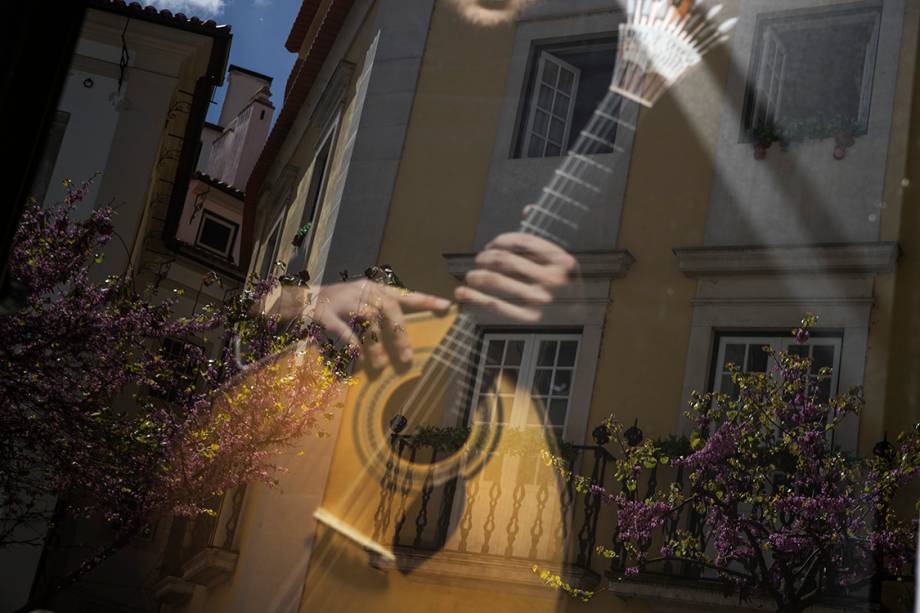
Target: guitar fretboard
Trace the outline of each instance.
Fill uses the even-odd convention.
[[[623,150],[617,143],[619,134],[635,131],[635,126],[621,119],[627,104],[634,104],[611,88],[600,103],[586,126],[580,133],[534,204],[527,208],[518,231],[541,237],[565,248],[570,248],[578,234],[579,226],[603,195],[603,185],[615,169],[599,161],[599,154],[612,152],[622,154]],[[478,364],[479,337],[476,333],[476,319],[470,312],[462,312],[432,355],[432,360],[453,369],[463,378],[460,382],[470,393],[475,383],[475,373],[471,372],[469,364]]]
[[[598,106],[587,125],[581,132],[548,183],[543,189],[536,203],[528,208],[520,225],[520,231],[541,237],[568,249],[574,244],[581,223],[603,195],[603,186],[615,170],[598,160],[598,154],[609,152],[621,154],[625,151],[616,143],[623,140],[616,137],[624,131],[634,132],[635,126],[621,119],[627,100],[610,89]]]

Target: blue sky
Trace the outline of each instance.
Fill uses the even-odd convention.
[[[276,107],[275,118],[280,110],[285,82],[296,55],[288,52],[283,46],[302,0],[148,0],[144,3],[176,12],[181,12],[189,16],[195,15],[231,25],[233,36],[230,58],[230,63],[262,73],[273,77],[272,98]],[[224,87],[217,91],[208,116],[209,121],[216,123],[224,93]]]

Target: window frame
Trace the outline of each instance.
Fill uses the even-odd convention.
[[[574,66],[553,52],[562,52],[583,47],[582,52],[598,48],[608,48],[615,58],[619,34],[617,30],[609,30],[559,37],[531,39],[529,56],[523,68],[524,73],[521,93],[514,116],[509,158],[534,160],[567,155],[578,97],[578,85],[574,89],[575,94],[570,99],[570,117],[565,126],[566,133],[560,153],[556,156],[546,156],[532,157],[528,155],[528,150],[538,94],[537,90],[542,72],[542,58],[544,54],[551,56],[555,61]]]
[[[713,345],[713,355],[708,384],[709,391],[716,393],[728,393],[721,390],[722,377],[727,374],[725,367],[725,352],[729,343],[745,344],[745,363],[747,359],[750,346],[771,346],[775,352],[787,352],[790,347],[799,346],[788,331],[757,330],[733,332],[720,332],[716,334]],[[840,377],[844,336],[842,331],[823,330],[812,332],[808,341],[800,346],[833,345],[834,352],[829,392],[829,397],[833,397],[838,391]]]
[[[323,132],[314,151],[307,190],[297,231],[307,223],[311,224],[310,229],[299,246],[296,246],[288,260],[289,269],[301,259],[305,268],[308,263],[309,254],[316,236],[317,224],[323,210],[323,204],[327,196],[333,162],[337,149],[337,143],[343,110],[339,109],[335,114]],[[321,153],[328,147],[328,151],[317,183],[317,162]]]
[[[874,90],[882,29],[882,4],[871,2],[861,2],[853,5],[811,7],[781,11],[764,12],[757,15],[753,30],[750,58],[745,85],[741,118],[740,142],[752,142],[754,130],[758,127],[758,110],[762,108],[759,98],[762,66],[764,62],[765,38],[768,31],[772,31],[776,38],[776,31],[809,30],[835,23],[848,23],[873,20],[873,31],[867,44],[860,88],[858,111],[855,120],[857,127],[855,136],[868,134],[872,99]],[[817,26],[812,22],[821,19],[821,26]]]
[[[281,236],[285,214],[283,211],[277,218],[271,227],[271,231],[266,236],[266,240],[264,244],[261,267],[260,268],[260,275],[263,279],[270,275],[273,271],[274,266],[273,264],[279,251],[281,243]],[[267,248],[271,243],[271,254]]]
[[[581,70],[577,67],[554,55],[548,51],[541,50],[537,62],[536,71],[530,96],[527,123],[524,133],[521,153],[523,157],[534,158],[554,157],[564,155],[567,151],[572,126],[580,79]],[[558,88],[560,76],[557,71],[555,84],[551,85],[544,81],[544,76],[549,63],[556,63],[560,69],[569,71],[573,74],[571,88],[567,93]],[[563,120],[563,131],[561,140],[558,144],[550,141],[550,128],[553,118]],[[546,86],[552,90],[552,99],[549,110],[540,108],[540,94],[533,90]],[[563,118],[555,114],[556,99],[561,95],[566,95],[569,99],[566,116]],[[535,125],[538,112],[543,112],[548,116],[545,135],[535,134]],[[533,138],[540,138],[543,142],[540,155],[531,155],[530,151]],[[559,152],[553,155],[546,153],[551,144],[559,146]]]
[[[207,208],[203,208],[196,233],[195,245],[201,248],[225,258],[232,259],[232,255],[239,230],[240,224],[218,214]],[[201,238],[206,220],[211,220],[230,229],[230,235],[228,240],[226,249],[222,251],[214,248],[201,242]]]
[[[512,407],[503,423],[509,427],[518,428],[531,428],[537,425],[526,423],[527,405],[535,397],[532,392],[534,381],[538,367],[537,360],[538,349],[541,341],[576,341],[574,363],[561,368],[570,370],[570,386],[568,391],[565,418],[562,424],[556,425],[549,423],[549,406],[545,407],[544,419],[541,426],[544,430],[551,429],[556,430],[560,435],[564,435],[569,427],[573,404],[573,393],[584,341],[583,332],[579,330],[540,330],[534,331],[484,330],[480,335],[477,347],[478,358],[473,368],[473,384],[467,403],[468,411],[464,421],[467,425],[472,420],[473,404],[480,395],[483,387],[489,343],[494,340],[508,341],[523,340],[524,344],[521,360],[518,366],[519,373]],[[552,371],[555,379],[559,348],[557,347]],[[548,399],[553,400],[553,394],[549,393]],[[507,351],[507,344],[502,352]]]

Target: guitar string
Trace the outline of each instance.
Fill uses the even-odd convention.
[[[704,27],[709,20],[701,17],[701,14],[693,15],[689,14],[679,20],[679,25],[683,25],[682,29],[686,30],[697,21],[701,21],[700,25],[688,36],[692,39],[698,39],[702,38],[700,31],[705,29]],[[701,54],[710,46],[715,44],[724,37],[720,35],[721,27],[713,32],[709,38],[699,43],[694,43],[694,45]],[[462,327],[457,325],[460,319],[466,319],[465,314],[461,314],[458,318],[458,322],[455,322],[453,329],[458,329]],[[633,15],[633,19],[637,22],[643,18],[642,13]],[[543,195],[548,195],[552,194],[552,190],[544,188]],[[667,87],[668,83],[664,82],[657,88],[660,90]],[[611,117],[611,119],[621,125],[627,126],[628,124],[623,123]],[[320,580],[325,580],[330,574],[322,575]],[[609,97],[609,93],[613,91],[612,87],[605,98],[605,103]],[[599,116],[596,110],[592,121]],[[338,558],[342,552],[334,552]],[[629,126],[630,129],[635,130],[635,126]],[[304,587],[306,586],[306,578],[305,576]],[[329,530],[330,535],[333,530]],[[328,534],[324,541],[328,539]],[[579,139],[584,135],[580,135]],[[355,484],[352,489],[357,486]],[[302,595],[301,601],[304,599]]]
[[[618,115],[624,98],[610,88],[607,94],[598,107],[602,114],[594,114],[588,126],[583,130],[561,165],[562,171],[557,171],[550,183],[550,187],[554,192],[565,187],[554,189],[554,185],[561,180],[584,186],[588,184],[573,175],[578,169],[567,170],[567,167],[577,165],[578,159],[568,154],[584,155],[588,153],[589,142],[610,142],[602,137],[594,137],[592,133],[598,130],[597,124],[605,122],[603,135],[614,129],[621,123],[606,118]],[[464,329],[475,330],[476,322],[468,313],[462,313],[433,354],[440,363],[445,363],[450,369],[465,375],[463,365],[481,361],[476,348],[479,342],[478,336]],[[542,230],[539,219],[532,221],[526,218],[536,213],[543,215],[548,211],[552,215],[559,217],[562,209],[558,209],[558,213],[547,207],[552,207],[553,201],[545,202],[547,191],[543,191],[544,195],[529,210],[521,224],[522,229],[542,232],[549,238],[559,242],[565,242],[550,232]],[[425,406],[438,389],[430,380],[431,374],[428,370],[416,384],[416,388],[406,402],[410,408],[416,401],[421,390],[428,390],[418,406]],[[380,457],[387,450],[379,449],[370,454],[374,458]],[[410,413],[417,413],[423,409],[403,411],[403,416],[410,420]],[[470,397],[472,390],[465,385],[459,391]],[[464,334],[473,340],[467,345],[462,338]],[[452,351],[455,344],[460,351]],[[442,377],[438,376],[438,385]],[[544,207],[539,206],[545,201]]]
[[[583,130],[561,165],[563,172],[556,172],[548,187],[553,191],[560,191],[554,187],[557,182],[575,179],[573,175],[578,169],[565,170],[580,161],[572,155],[581,156],[589,154],[590,142],[610,142],[602,137],[590,138],[586,136],[598,130],[597,124],[606,122],[603,135],[621,125],[632,127],[624,122],[612,121],[607,118],[614,117],[621,111],[620,106],[625,99],[611,88],[598,107],[587,127]],[[465,331],[464,328],[476,329],[476,322],[469,313],[461,313],[444,340],[434,352],[433,357],[440,351],[449,355],[448,359],[437,356],[439,362],[445,363],[456,372],[464,373],[463,363],[468,364],[482,360],[475,346],[479,344],[479,336]],[[552,215],[560,218],[562,209],[543,208],[552,206],[554,199],[547,197],[548,191],[544,191],[537,203],[529,208],[521,225],[522,229],[542,232],[557,243],[564,241],[552,233],[541,229],[539,220],[530,221],[527,217],[538,213],[544,217],[547,211]],[[421,387],[434,388],[424,375],[417,385],[417,389]],[[464,333],[473,340],[469,345],[465,345],[461,337]],[[450,350],[456,344],[459,348],[459,352]],[[471,390],[463,388],[463,393],[470,394]],[[415,400],[415,392],[410,400]],[[572,222],[577,230],[577,223]],[[577,184],[585,184],[579,180]],[[427,402],[430,398],[422,399]]]
[[[471,332],[476,326],[475,319],[468,313],[461,313],[457,318],[439,347],[450,346],[456,343],[463,348],[463,341],[461,334],[467,334],[475,338],[478,344],[480,338]],[[340,557],[343,550],[336,551],[331,550],[324,546],[326,542],[330,539],[334,530],[328,527],[327,531],[322,540],[321,551],[322,558],[317,560],[318,564],[322,565],[325,561],[334,563],[335,560],[329,558],[332,556]],[[535,206],[538,206],[546,200],[554,198],[553,193],[559,191],[553,186],[559,179],[560,175],[554,174],[549,186],[543,190],[540,198]],[[607,94],[599,106],[600,109],[613,102],[623,101],[623,98],[613,90],[609,89]],[[575,144],[571,149],[579,155],[589,155],[590,152],[579,151],[587,140],[582,132],[579,136]],[[350,492],[346,492],[346,504],[344,508],[350,508],[355,492],[359,485],[359,480],[350,486]],[[599,115],[596,110],[589,124],[589,129],[596,129],[596,124],[602,120],[606,120],[606,116]],[[562,163],[566,165],[577,159],[571,156],[570,152]],[[614,121],[608,127],[614,127],[618,125],[628,126],[625,122]],[[455,370],[458,366],[454,365],[454,369],[442,370],[440,375],[443,375],[451,370]],[[329,573],[319,579],[322,581],[329,577]],[[471,353],[475,353],[475,349],[471,347],[467,346]],[[417,385],[417,389],[422,388],[421,381]],[[407,470],[411,470],[411,466],[407,466]],[[481,356],[473,356],[478,358],[481,359]],[[525,222],[528,215],[525,214]],[[528,210],[532,211],[533,207]]]

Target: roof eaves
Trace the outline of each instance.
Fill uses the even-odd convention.
[[[215,37],[229,37],[231,33],[231,26],[226,24],[219,24],[212,19],[204,20],[196,16],[189,17],[182,13],[174,13],[166,9],[161,10],[151,6],[145,6],[137,2],[127,2],[123,0],[88,0],[88,7],[138,19],[199,34]]]

